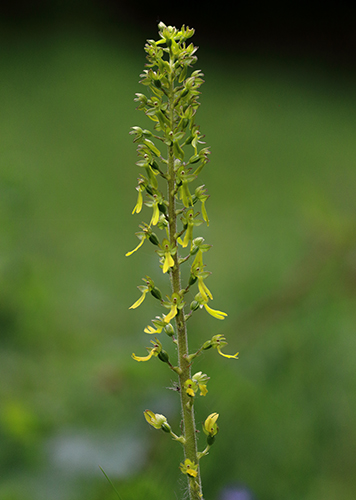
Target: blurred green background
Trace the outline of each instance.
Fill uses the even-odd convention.
[[[154,278],[166,294],[169,290],[163,276],[157,272],[157,259],[152,246],[146,245],[128,259],[123,255],[138,243],[134,234],[141,219],[150,220],[148,208],[139,216],[130,215],[136,200],[136,150],[128,131],[132,125],[150,126],[148,119],[135,110],[134,93],[141,90],[138,82],[144,63],[144,38],[155,37],[156,25],[147,25],[147,34],[127,24],[114,33],[80,22],[54,25],[49,30],[4,25],[1,31],[0,97],[0,500],[110,500],[117,498],[98,467],[105,469],[124,500],[168,498],[183,498],[185,482],[178,468],[182,450],[165,435],[148,427],[141,414],[147,408],[166,415],[177,433],[180,425],[178,396],[168,388],[175,382],[168,370],[155,359],[145,365],[133,362],[131,353],[143,354],[150,339],[142,330],[161,309],[155,300],[146,300],[136,312],[127,308],[140,296],[136,287],[146,273]],[[201,463],[206,500],[218,499],[223,486],[244,483],[259,500],[354,500],[356,488],[356,367],[356,113],[355,76],[313,58],[277,54],[260,55],[206,43],[197,35],[199,63],[205,78],[197,121],[213,154],[201,177],[211,195],[207,208],[212,224],[199,232],[214,246],[205,259],[212,275],[208,284],[214,295],[214,306],[230,314],[223,324],[201,311],[189,323],[191,350],[216,333],[223,333],[230,343],[225,352],[241,351],[239,361],[227,360],[208,350],[194,365],[211,377],[208,395],[196,404],[198,425],[213,411],[219,412],[220,433],[210,453]]]

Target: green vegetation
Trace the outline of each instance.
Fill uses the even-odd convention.
[[[126,214],[135,201],[136,157],[127,128],[138,121],[130,95],[141,90],[138,81],[145,55],[124,45],[81,34],[74,36],[61,34],[46,38],[6,40],[6,53],[1,60],[0,244],[0,500],[110,500],[117,498],[98,467],[104,468],[123,500],[173,498],[182,491],[170,491],[181,473],[172,466],[181,460],[180,450],[153,429],[148,433],[141,411],[157,405],[176,428],[177,400],[172,390],[164,391],[166,373],[164,364],[152,363],[148,372],[129,357],[147,344],[141,328],[152,316],[152,306],[144,302],[133,316],[128,308],[138,297],[132,284],[147,273],[148,251],[134,254],[129,267],[124,256],[138,220]],[[222,358],[205,355],[197,360],[209,375],[209,406],[198,409],[197,423],[204,421],[212,403],[220,410],[220,433],[212,454],[204,459],[203,479],[207,500],[216,498],[220,487],[237,480],[248,484],[260,500],[353,500],[356,487],[354,458],[356,446],[355,416],[356,232],[356,123],[354,81],[296,63],[228,59],[218,62],[201,48],[199,58],[206,80],[199,117],[212,152],[209,167],[201,175],[209,190],[209,240],[214,242],[213,255],[205,257],[213,271],[208,284],[217,296],[227,298],[221,309],[229,313],[221,331],[240,352],[239,362],[227,365]],[[192,324],[197,349],[205,338],[210,318],[202,313]]]

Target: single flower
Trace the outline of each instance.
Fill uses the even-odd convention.
[[[225,338],[222,334],[218,334],[218,335],[213,336],[213,338],[209,341],[205,343],[206,347],[202,349],[207,349],[211,347],[216,348],[219,354],[224,357],[229,358],[238,359],[238,356],[239,352],[233,355],[224,354],[220,349],[226,345],[227,345],[226,339]]]
[[[158,316],[156,316],[156,318],[152,320],[153,325],[154,323],[155,328],[154,328],[151,326],[147,326],[144,330],[144,332],[150,334],[161,333],[164,327],[166,327],[168,322],[165,321],[165,318],[162,318]]]
[[[210,197],[206,194],[206,190],[204,189],[204,185],[197,187],[195,191],[195,196],[201,203],[201,210],[203,218],[207,224],[208,227],[209,225],[209,221],[208,216],[205,205],[206,200]]]
[[[150,351],[148,355],[143,357],[137,356],[133,353],[132,354],[132,358],[138,362],[150,360],[152,356],[158,356],[161,351],[162,353],[162,345],[156,338],[155,341],[151,341],[154,347],[150,348],[146,348]]]
[[[184,475],[185,474],[186,474],[192,477],[196,477],[198,474],[198,464],[196,464],[189,459],[185,459],[184,463],[181,463],[180,465],[180,469]]]
[[[192,378],[192,380],[196,382],[198,385],[200,391],[200,395],[205,396],[207,393],[208,392],[206,384],[209,379],[211,378],[207,376],[208,375],[202,373],[202,371],[195,373]]]
[[[126,253],[125,256],[129,256],[138,250],[143,244],[146,239],[148,239],[154,244],[159,246],[159,242],[156,235],[152,232],[152,229],[148,225],[144,223],[145,224],[138,226],[143,230],[135,233],[138,238],[139,238],[140,242],[135,249],[131,251]]]
[[[138,287],[139,289],[142,293],[141,297],[131,306],[130,305],[129,309],[134,309],[138,307],[144,300],[146,295],[149,291],[149,288],[142,285]]]
[[[156,414],[149,410],[145,410],[144,412],[144,416],[147,422],[156,429],[161,429],[163,424],[167,424],[167,419],[164,415],[160,414]]]
[[[132,214],[137,213],[137,214],[141,212],[143,204],[143,198],[142,191],[145,189],[143,185],[141,183],[140,185],[136,187],[136,188],[138,192],[138,197],[137,202],[132,212]]]
[[[215,436],[218,432],[219,429],[216,423],[217,420],[219,416],[219,414],[215,412],[208,416],[203,425],[203,430],[206,435],[211,437]]]
[[[145,285],[141,285],[137,287],[141,292],[142,293],[141,297],[128,309],[134,309],[138,307],[143,302],[145,298],[147,293],[150,292],[156,299],[160,300],[162,299],[160,290],[156,287],[155,286],[153,281],[150,277],[146,276],[146,278],[142,278],[142,280],[146,283]]]
[[[166,251],[164,254],[164,260],[163,269],[163,273],[165,273],[172,267],[174,267],[174,261],[169,251]]]
[[[163,259],[163,273],[165,273],[172,267],[174,267],[175,263],[173,257],[176,253],[177,252],[177,248],[172,246],[166,237],[159,246],[159,250],[157,250],[158,255],[162,258],[161,263]]]
[[[138,236],[140,240],[140,242],[135,248],[135,249],[126,253],[125,256],[129,256],[131,255],[139,249],[143,244],[146,238],[146,236]]]

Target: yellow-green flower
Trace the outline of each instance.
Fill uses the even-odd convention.
[[[141,290],[142,294],[140,298],[131,306],[130,305],[129,309],[134,309],[138,307],[144,300],[146,295],[149,291],[148,287],[145,288],[147,289]],[[144,288],[144,286],[140,286],[142,287],[137,287],[140,289]]]
[[[152,321],[156,328],[151,327],[153,326],[148,325],[144,330],[144,332],[150,334],[161,333],[165,325],[166,325],[165,322],[161,320],[161,319],[162,318],[156,317],[160,319],[155,320],[152,320]]]
[[[219,414],[215,412],[208,416],[203,425],[203,430],[206,435],[211,437],[215,436],[218,432],[219,429],[216,423],[217,420],[219,416]]]
[[[189,459],[185,459],[184,463],[181,463],[180,465],[180,469],[183,474],[187,474],[192,477],[196,477],[198,474],[198,464],[196,464]]]
[[[146,202],[145,201],[145,205],[152,208],[153,209],[152,218],[151,216],[150,226],[158,225],[157,224],[159,220],[160,216],[160,214],[159,205],[162,204],[162,196],[158,194],[154,194],[151,196],[149,196],[150,200]]]
[[[141,279],[147,284],[145,285],[141,285],[137,287],[141,292],[142,293],[141,297],[128,309],[134,309],[138,307],[144,300],[148,292],[151,292],[152,295],[159,300],[161,300],[161,294],[160,290],[156,287],[155,286],[153,280],[147,276],[146,277]]]
[[[204,189],[204,185],[203,185],[196,188],[195,192],[195,196],[201,203],[201,209],[203,218],[207,224],[208,227],[209,225],[209,221],[205,205],[206,200],[210,197],[206,194],[206,190]]]
[[[129,256],[131,255],[139,249],[143,244],[146,238],[146,236],[144,235],[142,236],[138,236],[140,240],[140,242],[135,248],[135,249],[126,253],[125,256]]]
[[[161,429],[163,424],[167,424],[167,419],[164,415],[160,414],[156,414],[149,410],[145,410],[144,413],[145,418],[148,423],[156,429]]]
[[[187,379],[185,382],[184,387],[186,391],[186,392],[190,397],[194,397],[198,390],[200,390],[200,395],[204,396],[206,395],[208,391],[206,385],[206,384],[209,379],[209,377],[205,374],[204,374],[200,371],[193,375],[192,379]]]
[[[159,246],[159,242],[157,236],[153,233],[151,228],[147,224],[143,223],[145,224],[138,226],[143,230],[135,233],[138,238],[139,238],[140,242],[135,249],[131,251],[126,253],[125,256],[129,256],[138,250],[143,244],[146,239],[148,239],[154,244]]]
[[[150,360],[152,356],[158,356],[159,354],[162,350],[162,345],[156,338],[155,341],[151,341],[154,347],[150,348],[146,348],[150,351],[148,355],[143,357],[137,356],[133,353],[132,354],[132,358],[138,362]]]
[[[174,267],[174,261],[169,251],[166,251],[164,254],[164,260],[163,269],[163,273],[165,273],[172,267]]]
[[[190,397],[194,397],[198,389],[198,386],[196,382],[191,379],[187,379],[184,384],[184,387],[186,392]]]
[[[140,213],[142,209],[143,203],[143,197],[142,192],[144,189],[144,187],[141,183],[140,185],[136,187],[136,188],[138,192],[138,197],[137,202],[132,212],[132,214],[136,213]]]
[[[159,246],[160,248],[157,252],[159,256],[163,259],[163,273],[166,273],[169,269],[175,265],[174,260],[172,256],[176,254],[177,250],[177,248],[172,246],[166,237]]]
[[[192,378],[192,380],[196,382],[198,385],[200,391],[200,395],[204,396],[206,395],[208,391],[206,385],[207,381],[211,378],[207,376],[208,375],[202,373],[202,371],[195,373]]]
[[[221,350],[221,348],[227,344],[225,337],[221,334],[220,334],[213,336],[211,340],[206,342],[203,346],[204,350],[208,349],[212,347],[217,349],[218,353],[222,356],[228,358],[238,359],[238,356],[239,352],[233,355],[224,354]]]
[[[165,316],[163,316],[163,321],[167,324],[177,315],[178,311],[178,308],[180,311],[185,304],[181,296],[177,293],[173,293],[171,297],[167,296],[168,300],[167,302],[163,302],[163,305],[168,308],[170,308],[170,312]]]

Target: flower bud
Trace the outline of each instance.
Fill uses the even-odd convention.
[[[202,350],[206,350],[211,348],[212,346],[213,345],[211,340],[207,341],[203,344],[202,349]]]
[[[215,412],[208,416],[203,425],[203,430],[206,435],[211,438],[215,436],[218,433],[219,429],[216,423],[217,420],[219,416],[220,415]]]
[[[165,416],[161,414],[156,414],[149,410],[145,410],[144,412],[144,416],[147,422],[156,429],[161,429],[165,423],[166,424],[169,425]]]
[[[167,324],[164,328],[165,333],[169,336],[171,337],[175,334],[174,329],[170,322],[169,324]]]
[[[199,307],[199,303],[195,300],[193,300],[190,305],[191,312],[192,311],[196,311]]]

